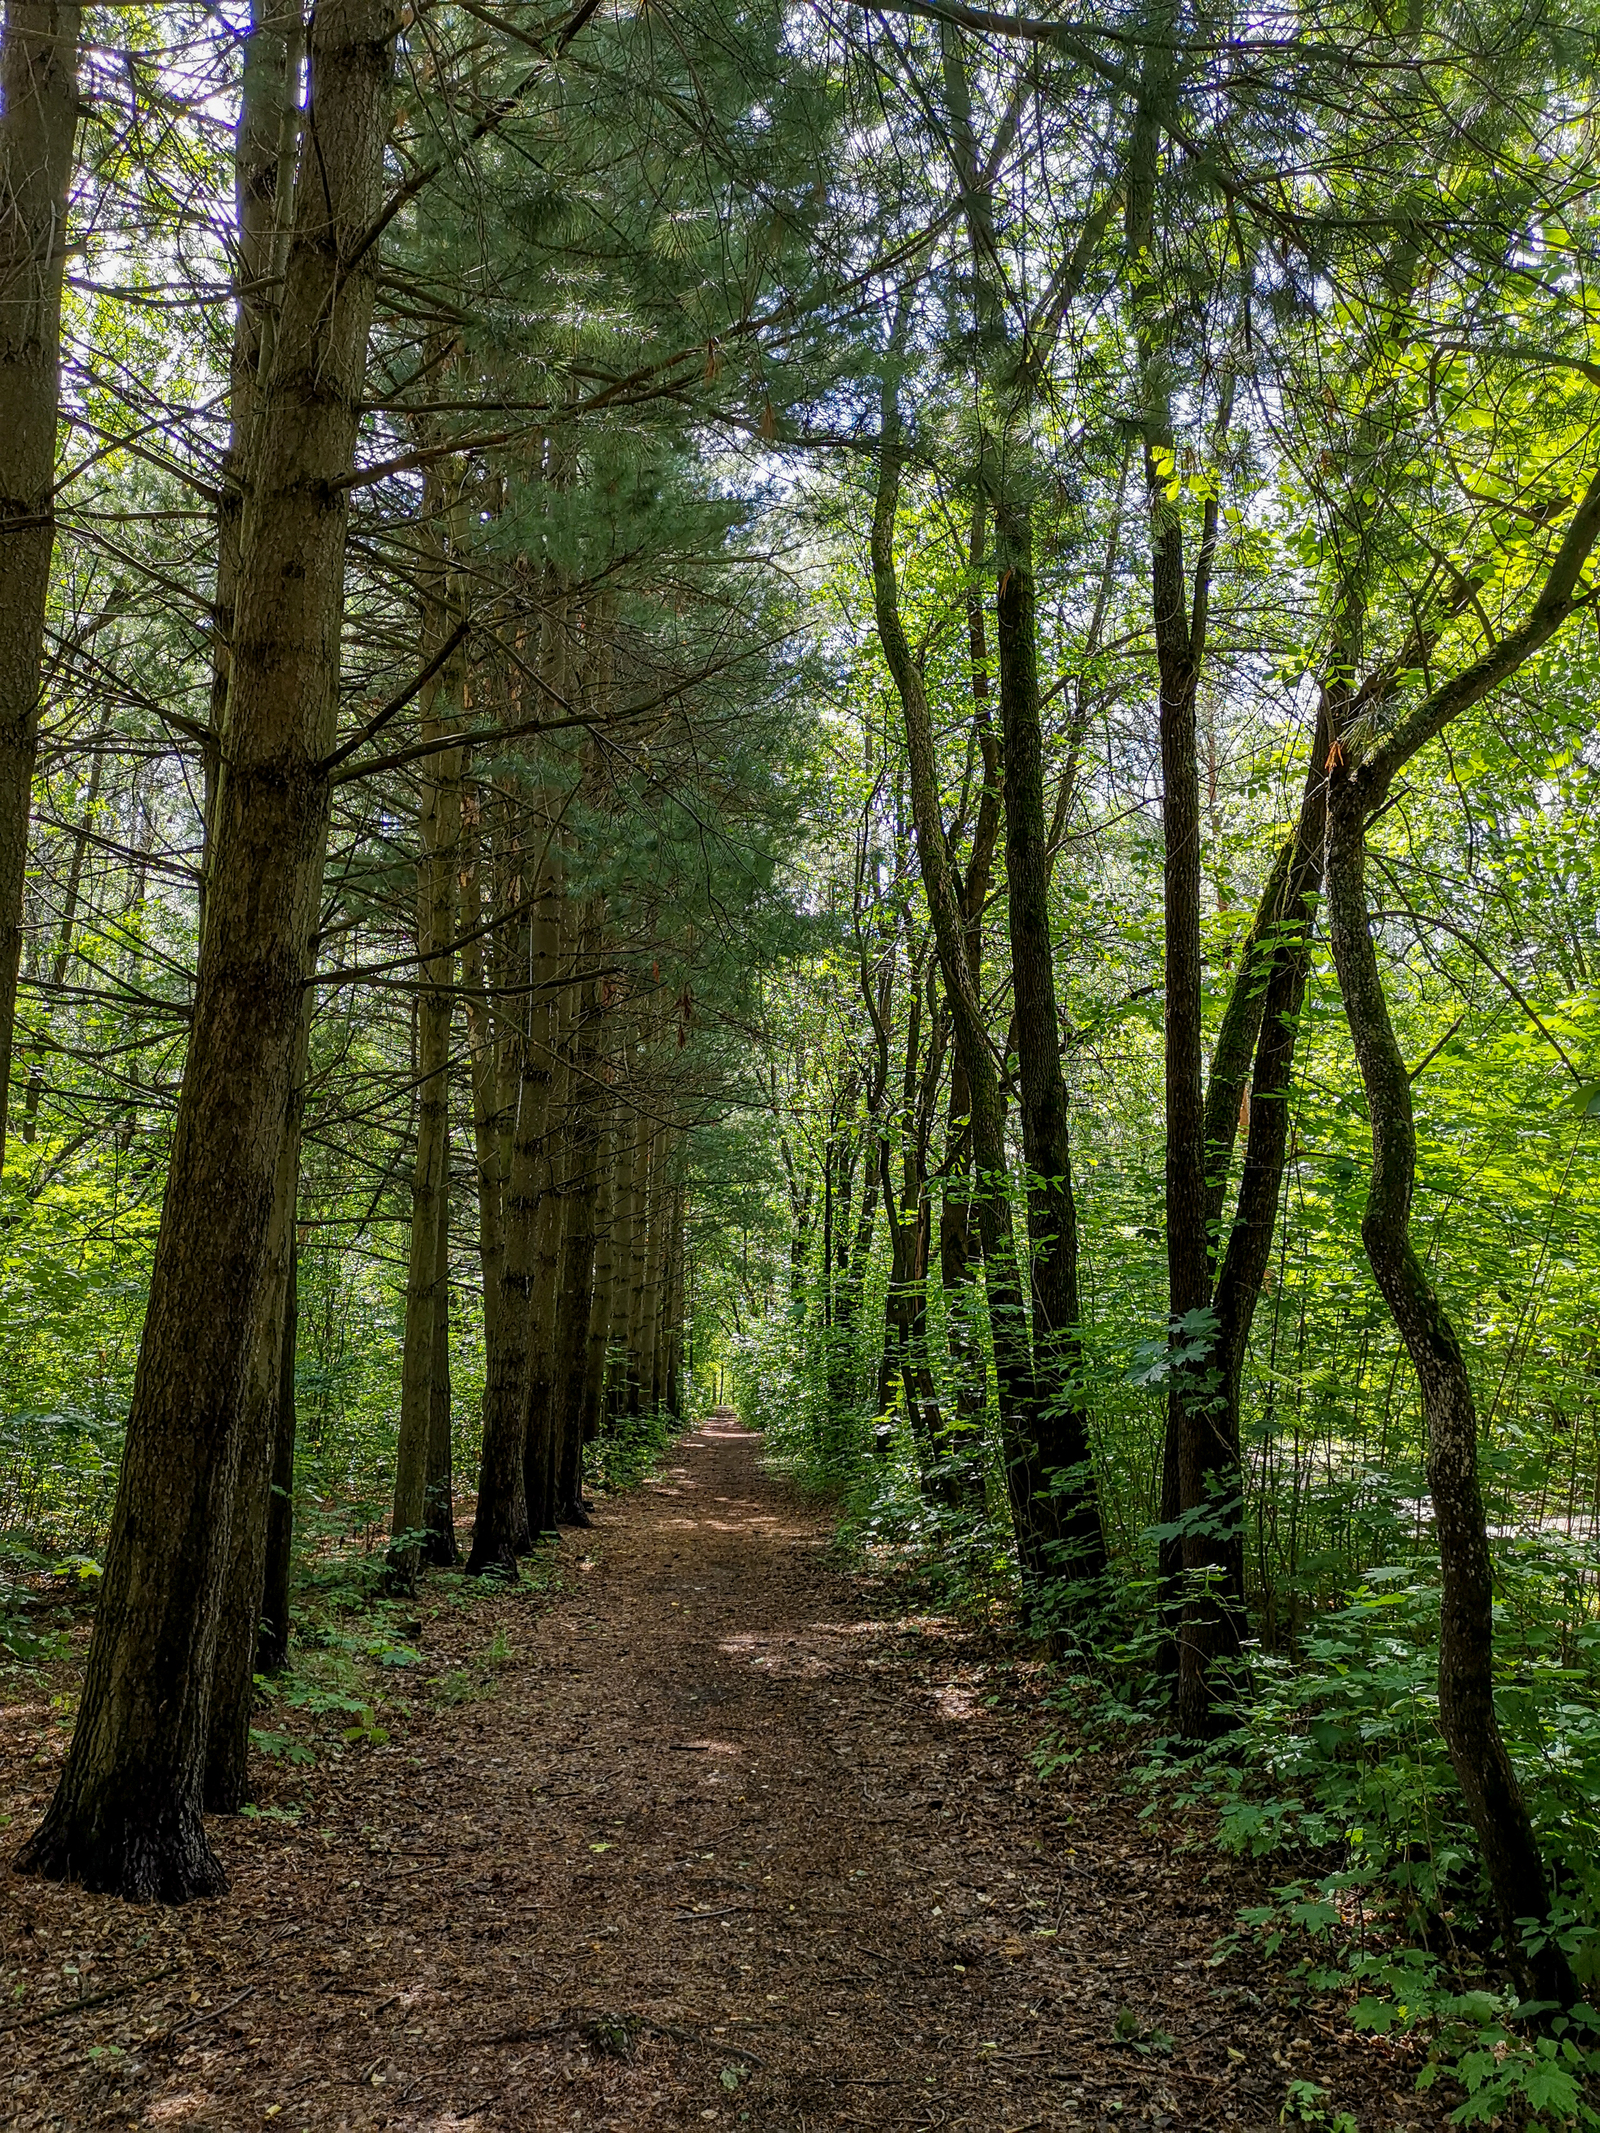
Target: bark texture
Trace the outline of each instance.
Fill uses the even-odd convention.
[[[0,1164],[4,1158],[22,934],[31,788],[37,752],[42,650],[54,535],[54,475],[60,368],[60,321],[68,207],[78,115],[77,62],[80,6],[7,4],[0,41],[0,404],[5,410],[0,426]]]
[[[1003,500],[997,507],[997,642],[1004,763],[1005,841],[1014,1009],[1029,1224],[1039,1464],[1048,1488],[1039,1513],[1056,1573],[1073,1578],[1098,1577],[1107,1561],[1082,1384],[1078,1286],[1078,1233],[1049,910],[1050,852],[1044,801],[1042,716],[1038,683],[1031,527],[1025,508]]]
[[[215,858],[188,1054],[97,1619],[73,1741],[51,1807],[21,1856],[25,1868],[137,1899],[176,1900],[219,1892],[226,1884],[201,1822],[208,1696],[217,1614],[303,989],[310,971],[328,817],[328,769],[335,722],[348,498],[377,258],[366,238],[379,205],[397,8],[367,0],[320,5],[311,42],[308,148],[319,182],[299,187],[275,361],[266,387],[244,535],[229,705],[229,741],[217,807]]]
[[[994,1352],[1008,1501],[1021,1559],[1030,1578],[1046,1572],[1049,1531],[1041,1529],[1042,1470],[1034,1426],[1035,1392],[1029,1334],[1011,1218],[1000,1089],[981,1004],[967,953],[967,920],[943,824],[932,725],[924,685],[901,623],[893,547],[904,449],[893,386],[885,383],[880,434],[879,475],[871,538],[874,609],[878,632],[902,708],[919,863],[952,1021],[953,1039],[967,1083],[975,1175],[972,1198],[983,1257]]]

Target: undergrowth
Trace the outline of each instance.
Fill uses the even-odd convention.
[[[1365,1571],[1338,1598],[1309,1609],[1291,1649],[1253,1652],[1233,1731],[1201,1753],[1166,1736],[1166,1688],[1157,1668],[1154,1579],[1139,1565],[1086,1606],[1084,1592],[1063,1587],[1031,1607],[1025,1627],[1057,1653],[1047,1705],[1063,1715],[1036,1751],[1041,1776],[1114,1743],[1149,1816],[1179,1811],[1202,1842],[1253,1859],[1270,1879],[1270,1899],[1245,1911],[1213,1960],[1251,1948],[1288,1966],[1309,1990],[1338,1998],[1357,2030],[1414,2035],[1425,2052],[1420,2088],[1451,2075],[1462,2091],[1454,2123],[1600,2128],[1600,2020],[1589,2007],[1567,2015],[1521,2002],[1494,1930],[1489,1893],[1437,1716],[1437,1569],[1424,1546]],[[1596,1582],[1593,1545],[1549,1532],[1497,1540],[1497,1709],[1553,1879],[1556,1934],[1591,1998],[1600,1997],[1600,1628],[1585,1598]],[[746,1420],[767,1427],[775,1461],[835,1508],[839,1549],[860,1565],[892,1570],[906,1594],[938,1610],[1022,1624],[1020,1582],[993,1476],[981,1515],[929,1500],[903,1433],[870,1440],[865,1423],[779,1415],[783,1386],[750,1396]],[[1339,2124],[1328,2099],[1289,2098],[1285,2122]]]

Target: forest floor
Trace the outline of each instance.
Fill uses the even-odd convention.
[[[210,1825],[233,1882],[230,1897],[176,1911],[138,1908],[11,1876],[0,1913],[0,2125],[33,2128],[509,2129],[835,2128],[1275,2127],[1294,2081],[1327,2090],[1307,2122],[1376,2128],[1441,2124],[1444,2101],[1412,2095],[1415,2066],[1396,2045],[1355,2035],[1256,1955],[1207,1962],[1252,1889],[1238,1868],[1141,1812],[1121,1762],[1087,1756],[1043,1785],[1033,1774],[1040,1670],[1023,1651],[951,1620],[907,1613],[893,1586],[838,1567],[828,1519],[760,1465],[760,1444],[723,1413],[680,1443],[643,1489],[601,1502],[593,1532],[562,1541],[563,1570],[544,1593],[505,1591],[419,1612],[428,1679],[307,1764],[264,1763],[256,1815]],[[0,1709],[0,1802],[18,1839],[43,1809],[70,1726],[70,1697],[42,1697],[36,1687]]]

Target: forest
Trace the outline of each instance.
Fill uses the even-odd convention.
[[[0,1751],[10,2123],[455,2126],[920,2125],[1600,2125],[1600,14],[1585,0],[1087,0],[1024,14],[951,0],[202,0],[6,5],[0,35]],[[587,1938],[608,1991],[550,1984],[464,2064],[418,2019],[341,2101],[287,1996],[272,2077],[306,2056],[294,2102],[189,2029],[319,1913],[306,1874],[433,1829],[477,1753],[480,1823]],[[769,1767],[771,1882],[818,1854],[862,1933],[910,1900],[861,1800],[890,1801],[953,1859],[983,1739],[1014,1775],[977,1898],[1050,1861],[1061,1903],[1016,1949],[1082,1967],[1048,1991],[997,1941],[818,1986],[804,2026],[739,2057],[700,1954],[633,1953],[699,1991],[622,2004],[644,1873],[628,1829],[708,1863],[671,1815]],[[771,2015],[826,1936],[798,1899],[714,1988]],[[562,1792],[555,1742],[611,1729],[622,1768]],[[398,1909],[396,2023],[444,1974]],[[899,1773],[844,1794],[817,1754]],[[170,2022],[143,2022],[137,1991],[177,1975]],[[537,1989],[455,1970],[466,2003]],[[1079,2014],[1124,1959],[1148,1984]]]

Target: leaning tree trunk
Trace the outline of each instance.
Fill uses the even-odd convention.
[[[4,1158],[19,971],[32,780],[36,760],[44,631],[54,537],[54,478],[60,363],[60,312],[67,244],[66,219],[78,115],[77,54],[81,9],[78,5],[24,5],[8,0],[0,44],[0,404],[5,408],[0,427],[0,1166]]]
[[[1375,1278],[1416,1369],[1427,1436],[1427,1465],[1442,1567],[1438,1674],[1440,1726],[1480,1845],[1508,1958],[1533,1996],[1568,2008],[1582,1997],[1569,1963],[1551,1933],[1549,1890],[1539,1847],[1512,1762],[1499,1730],[1493,1698],[1493,1575],[1477,1467],[1478,1427],[1470,1378],[1456,1332],[1409,1238],[1416,1155],[1410,1080],[1393,1030],[1373,940],[1364,884],[1367,785],[1359,769],[1330,772],[1327,863],[1332,947],[1346,1015],[1369,1106],[1374,1156],[1362,1236]]]
[[[982,1252],[996,1373],[1007,1494],[1022,1567],[1031,1581],[1048,1572],[1042,1514],[1043,1477],[1033,1428],[1035,1401],[1030,1339],[1011,1215],[1001,1094],[981,1002],[967,955],[967,920],[943,825],[932,724],[923,681],[901,622],[893,548],[904,448],[894,390],[884,386],[879,475],[871,538],[875,620],[902,709],[919,861],[952,1023],[955,1046],[968,1085],[974,1167],[973,1200]]]
[[[210,1673],[234,1489],[303,990],[309,979],[328,821],[328,765],[335,729],[348,500],[377,260],[371,236],[380,200],[396,7],[369,0],[323,0],[312,37],[307,127],[319,180],[300,189],[283,290],[277,361],[265,390],[244,538],[229,705],[230,748],[217,811],[215,859],[185,1071],[97,1619],[72,1746],[46,1818],[21,1855],[24,1868],[140,1900],[178,1900],[221,1891],[227,1881],[206,1840],[201,1814]]]

